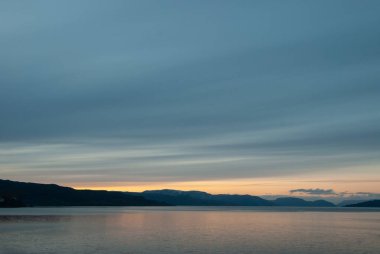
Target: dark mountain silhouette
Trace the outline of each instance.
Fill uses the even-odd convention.
[[[173,205],[213,206],[273,206],[272,202],[266,200],[256,196],[244,195],[233,195],[223,194],[213,195],[205,192],[197,191],[186,191],[170,190],[166,189],[164,190],[160,190],[146,191],[142,192],[143,197],[148,199],[167,203]]]
[[[24,207],[25,205],[17,198],[12,196],[4,195],[0,196],[0,208],[2,207],[6,208],[17,207]]]
[[[356,204],[346,205],[346,207],[380,207],[380,200],[371,200],[369,201],[361,202]]]
[[[59,186],[54,184],[44,184],[28,183],[5,180],[0,180],[0,207],[42,206],[146,206],[169,205],[204,206],[288,206],[311,207],[331,207],[336,205],[323,200],[308,201],[298,198],[281,198],[271,201],[256,196],[246,195],[241,195],[221,194],[213,195],[205,192],[197,191],[161,190],[145,191],[140,193],[109,191],[77,190],[72,188]]]
[[[300,198],[289,197],[285,197],[283,198],[279,198],[273,201],[274,205],[279,206],[288,206],[307,207],[332,207],[336,206],[332,203],[324,200],[309,201],[306,201]]]
[[[334,207],[334,204],[324,200],[310,201],[306,201],[302,199],[289,197],[287,198],[279,198],[273,201],[266,200],[257,196],[245,195],[237,195],[221,194],[213,195],[205,192],[195,191],[182,191],[165,189],[163,190],[144,191],[142,194],[145,198],[167,203],[173,205],[190,205],[209,206],[213,205],[218,206],[288,206],[311,207]]]
[[[40,206],[144,206],[165,205],[162,203],[146,199],[140,195],[129,193],[110,191],[78,190],[72,188],[59,186],[54,184],[45,184],[27,183],[4,180],[0,180],[0,207]]]
[[[367,201],[370,201],[368,200],[344,200],[340,202],[336,205],[342,207],[350,205],[359,203]]]

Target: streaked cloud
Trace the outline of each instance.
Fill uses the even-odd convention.
[[[26,4],[15,1],[5,1],[0,4],[0,120],[0,173],[2,177],[45,181],[47,176],[63,184],[91,182],[110,184],[117,182],[153,182],[216,181],[247,178],[297,176],[319,172],[334,175],[348,167],[355,167],[357,176],[363,174],[358,168],[370,168],[366,175],[377,179],[380,162],[380,36],[378,32],[380,4],[376,1],[289,2],[208,2],[200,1],[182,2],[162,1],[135,2],[115,1],[107,4],[101,1],[36,1]]]

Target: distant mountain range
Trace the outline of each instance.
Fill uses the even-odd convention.
[[[344,200],[338,203],[337,206],[342,207],[344,207],[350,205],[357,204],[363,202],[368,201],[370,200],[363,200],[357,199],[353,200],[349,199],[350,200]]]
[[[308,207],[335,207],[335,205],[333,203],[323,200],[310,201],[306,201],[300,198],[288,197],[284,197],[286,198],[279,198],[273,201],[276,206],[289,206]]]
[[[346,205],[346,207],[380,207],[380,200],[372,200],[368,201],[362,202],[355,204]]]
[[[190,191],[168,190],[170,189],[146,191],[140,193],[130,192],[108,191],[84,190],[76,190],[72,188],[59,186],[54,184],[43,184],[19,182],[0,179],[0,207],[46,206],[165,206],[169,205],[198,206],[282,206],[305,207],[335,207],[333,203],[324,200],[308,201],[300,198],[288,197],[283,197],[272,200],[267,200],[257,196],[247,195],[242,195],[220,194],[215,195],[199,191]],[[366,202],[355,204],[349,203],[349,207],[360,206],[378,206],[379,200],[371,202]]]
[[[213,195],[205,192],[197,191],[185,191],[169,190],[162,190],[146,191],[142,192],[142,196],[148,199],[166,203],[172,205],[182,205],[205,206],[271,206],[275,205],[272,202],[256,196],[244,195],[233,195],[223,194]]]
[[[313,201],[306,201],[302,199],[290,197],[284,198],[279,198],[275,200],[267,200],[257,196],[245,195],[239,195],[221,194],[213,195],[205,192],[195,191],[186,191],[170,190],[164,189],[166,190],[160,190],[146,191],[142,192],[143,197],[149,199],[167,203],[171,205],[186,205],[209,206],[288,206],[311,207],[334,207],[334,204],[323,200]]]

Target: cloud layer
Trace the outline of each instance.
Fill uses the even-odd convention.
[[[294,189],[289,191],[291,194],[296,193],[306,194],[311,195],[338,195],[331,189],[321,189],[318,188],[314,189]]]
[[[37,1],[26,4],[6,0],[0,4],[0,54],[0,173],[5,177],[35,178],[47,174],[61,182],[90,181],[185,181],[292,175],[323,171],[328,173],[341,168],[355,166],[380,165],[380,36],[378,30],[380,5],[377,1],[289,2],[213,2],[195,1],[178,3],[173,1],[134,3],[116,0],[111,4],[100,1]]]

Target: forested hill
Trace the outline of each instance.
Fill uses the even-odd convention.
[[[82,190],[76,190],[72,188],[59,186],[54,184],[46,184],[28,183],[5,180],[0,180],[0,207],[42,206],[146,206],[167,205],[160,202],[148,200],[141,196],[133,193],[129,193],[112,191]]]

